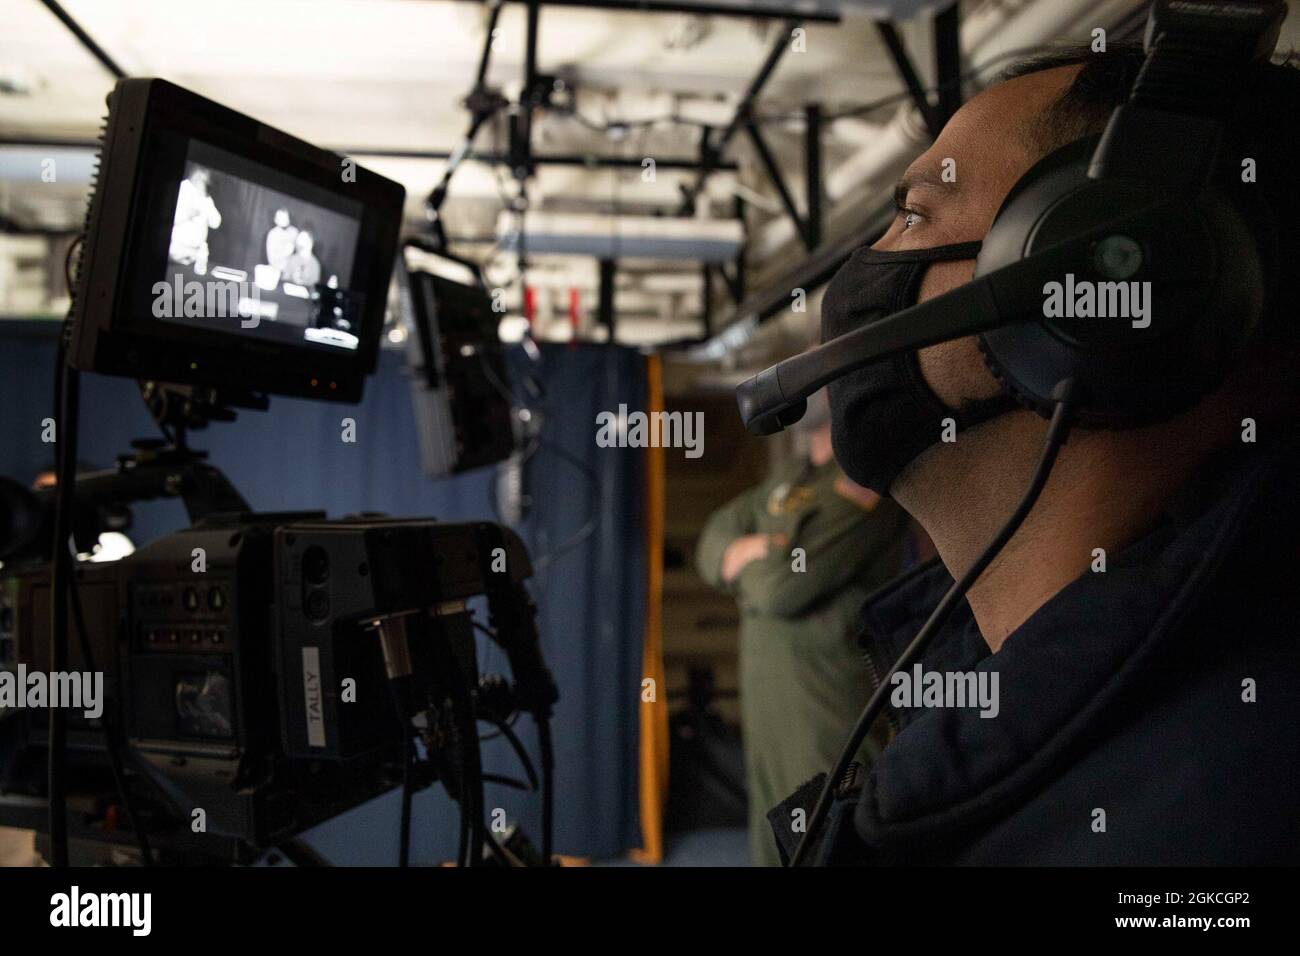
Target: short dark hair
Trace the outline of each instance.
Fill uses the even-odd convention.
[[[1095,51],[1089,46],[1069,47],[1033,56],[1015,63],[1003,72],[1002,79],[1007,80],[1055,69],[1073,66],[1082,67],[1071,84],[1046,111],[1034,117],[1025,130],[1030,146],[1044,153],[1102,130],[1114,109],[1126,100],[1145,58],[1142,46],[1132,42],[1112,42],[1103,53]]]
[[[1225,195],[1238,207],[1255,234],[1265,269],[1276,286],[1270,290],[1271,313],[1285,320],[1271,323],[1300,340],[1300,325],[1279,314],[1300,312],[1300,289],[1281,273],[1289,263],[1300,263],[1300,181],[1293,172],[1300,147],[1300,73],[1289,55],[1284,62],[1261,64],[1246,81],[1228,119],[1216,179]],[[1049,52],[1015,63],[1001,75],[1006,80],[1067,66],[1081,66],[1072,82],[1047,109],[1030,120],[1024,132],[1031,148],[1041,154],[1102,131],[1115,107],[1125,103],[1146,58],[1140,43],[1114,40],[1101,52],[1084,45]],[[1247,157],[1255,161],[1255,182],[1243,182],[1243,162]]]

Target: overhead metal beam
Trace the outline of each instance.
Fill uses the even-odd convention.
[[[538,165],[577,166],[604,168],[629,168],[642,169],[643,159],[635,157],[607,156],[596,156],[585,154],[561,154],[541,155],[533,154],[532,161]],[[659,157],[655,156],[655,170],[695,171],[700,168],[699,160],[683,157]],[[497,153],[471,153],[468,158],[484,163],[499,164],[508,162],[508,155]],[[738,165],[734,162],[715,164],[715,171],[737,171]],[[362,150],[349,155],[391,156],[399,154]],[[434,154],[424,154],[434,158]]]
[[[781,32],[757,73],[751,81],[732,119],[721,135],[715,146],[719,152],[724,149],[735,134],[751,116],[754,105],[790,45],[792,34],[799,27],[801,20],[794,18],[785,20]]]
[[[709,170],[716,167],[720,161],[711,143],[712,127],[705,126],[700,129],[699,156],[696,166],[700,173],[700,177],[706,176]],[[698,181],[690,186],[684,185],[680,186],[682,198],[677,214],[681,216],[691,216],[695,214],[700,185]]]
[[[580,153],[533,155],[533,162],[539,165],[578,166],[596,168],[642,168],[643,158],[616,156],[600,156]],[[376,147],[351,148],[325,147],[336,153],[348,156],[448,161],[454,153],[443,150],[434,150]],[[8,136],[0,135],[0,147],[28,147],[58,149],[62,148],[96,150],[101,146],[97,140],[48,137]],[[656,170],[697,171],[702,167],[699,159],[683,157],[655,157]],[[464,160],[504,166],[510,161],[506,153],[471,151],[465,155]],[[739,166],[734,162],[716,162],[712,168],[716,171],[735,172]]]
[[[719,266],[719,270],[726,285],[734,305],[739,306],[744,299],[745,294],[744,283],[744,270],[742,262],[738,259],[729,273],[724,263]]]
[[[746,223],[746,208],[747,204],[744,198],[738,195],[733,198],[734,218],[740,222],[745,239],[738,248],[734,260],[733,276],[728,276],[724,268],[722,272],[724,277],[728,284],[735,304],[739,304],[744,298],[746,293],[747,269],[746,243],[748,239],[748,235]]]
[[[521,181],[532,175],[534,169],[531,142],[533,118],[538,90],[537,54],[540,25],[540,0],[528,0],[523,83],[520,97],[519,110],[514,119],[510,148],[514,176]]]
[[[504,104],[504,99],[489,92],[484,84],[490,61],[495,32],[502,6],[501,0],[490,0],[489,15],[483,47],[476,75],[476,81],[467,98],[466,104],[471,114],[469,126],[464,138],[448,158],[448,163],[438,183],[427,198],[426,205],[436,231],[445,243],[445,234],[437,214],[447,196],[452,179],[460,165],[468,156],[481,129]]]
[[[822,191],[822,111],[818,104],[808,104],[805,109],[805,187],[807,207],[805,221],[805,235],[810,249],[820,245],[823,237],[823,207],[824,199]]]
[[[888,21],[876,21],[877,29],[906,88],[923,119],[932,138],[937,138],[943,126],[943,122],[938,112],[929,102],[923,85],[911,59],[894,24]]]
[[[805,221],[800,215],[775,159],[756,124],[751,119],[745,123],[745,129],[766,172],[769,179],[776,189],[787,214],[791,218],[807,249],[811,250],[815,244],[812,240]]]
[[[540,0],[527,0],[527,21],[524,70],[525,82],[530,83],[535,80],[537,72],[536,63],[540,21]]]
[[[126,78],[127,74],[119,65],[63,8],[56,0],[40,0],[43,4],[76,38],[105,68],[110,73],[118,80]]]
[[[685,215],[693,211],[696,199],[703,188],[710,173],[716,166],[714,161],[719,158],[732,138],[752,117],[754,104],[789,46],[792,33],[800,25],[801,19],[791,18],[784,21],[781,33],[748,87],[727,127],[722,132],[716,141],[712,141],[706,129],[702,146],[702,168],[696,182],[684,190],[684,196],[679,215]]]
[[[480,89],[485,85],[487,73],[490,62],[492,47],[499,18],[502,7],[502,0],[488,0],[489,6],[489,16],[484,40],[484,44],[476,74],[474,89]]]
[[[714,300],[713,293],[713,274],[714,268],[712,264],[705,262],[702,266],[702,297],[701,311],[704,328],[704,337],[708,338],[712,333],[712,316]]]
[[[955,0],[952,4],[935,14],[933,22],[934,32],[934,57],[937,92],[936,119],[943,125],[958,111],[963,101],[959,3]]]
[[[583,8],[595,10],[649,14],[692,14],[706,16],[752,19],[775,19],[788,18],[790,14],[789,4],[783,4],[775,1],[751,6],[730,5],[722,3],[695,3],[660,0],[544,0],[546,6]],[[802,19],[813,22],[840,23],[842,18],[838,12],[813,10],[799,13]]]
[[[608,329],[609,342],[614,343],[616,328],[615,293],[616,260],[604,258],[599,260],[598,321]]]

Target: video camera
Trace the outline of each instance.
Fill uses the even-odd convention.
[[[552,772],[549,716],[559,694],[543,660],[526,581],[532,569],[521,539],[502,525],[364,515],[329,521],[322,512],[255,514],[223,474],[184,442],[187,430],[235,417],[231,406],[265,409],[269,393],[355,403],[376,363],[404,199],[401,185],[160,79],[119,81],[110,98],[99,175],[90,203],[71,320],[59,345],[58,484],[37,492],[0,479],[0,689],[24,691],[24,674],[66,680],[101,673],[105,697],[100,711],[0,705],[0,822],[43,830],[53,862],[67,862],[70,838],[101,847],[137,847],[146,862],[247,862],[274,847],[305,863],[312,858],[295,839],[303,830],[398,786],[403,788],[402,861],[407,861],[411,793],[440,780],[461,806],[460,863],[550,861]],[[112,471],[74,477],[78,372],[133,376],[168,440],[143,442]],[[492,721],[510,739],[542,799],[545,824],[540,859],[519,836],[507,847],[485,831],[477,720]],[[181,497],[194,524],[112,563],[74,561],[136,501]],[[505,648],[514,680],[478,673],[476,628]],[[538,724],[541,783],[510,724],[527,712]],[[486,604],[488,626],[474,620],[476,604]]]

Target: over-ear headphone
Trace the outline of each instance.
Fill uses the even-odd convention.
[[[1074,379],[1079,389],[1078,421],[1085,425],[1119,427],[1157,422],[1191,406],[1222,380],[1257,325],[1263,310],[1263,275],[1254,240],[1237,211],[1210,186],[1198,195],[1179,194],[1160,185],[1125,179],[1090,179],[1087,172],[1091,152],[1083,142],[1055,151],[1030,170],[1005,201],[983,244],[976,266],[977,277],[1016,262],[1069,237],[1100,229],[1087,254],[1063,276],[1057,274],[1062,315],[1001,326],[980,335],[977,340],[989,368],[1020,402],[1046,416],[1053,408],[1052,390],[1061,380]],[[1117,209],[1147,209],[1147,215],[1128,218],[1122,226],[1107,226]],[[1093,298],[1091,310],[1074,309],[1076,289]],[[1079,316],[1078,311],[1114,312],[1119,314]],[[1040,289],[1039,310],[1046,300]]]
[[[1006,197],[981,248],[972,282],[842,336],[761,372],[736,388],[741,415],[750,431],[768,435],[802,417],[808,395],[834,379],[893,354],[976,333],[986,363],[1011,394],[1046,417],[1055,405],[1053,389],[1067,378],[1076,384],[1079,423],[1101,427],[1125,427],[1163,420],[1193,405],[1224,378],[1259,325],[1265,310],[1267,281],[1255,232],[1212,180],[1218,165],[1225,118],[1250,67],[1268,60],[1287,10],[1283,0],[1222,2],[1158,0],[1151,9],[1145,37],[1146,58],[1127,102],[1115,110],[1104,133],[1057,149],[1032,167]]]

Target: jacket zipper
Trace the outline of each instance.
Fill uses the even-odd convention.
[[[857,761],[852,761],[834,788],[835,799],[842,799],[854,792],[861,789],[864,769],[863,764]]]
[[[883,684],[880,675],[871,653],[864,647],[862,652],[872,687],[872,694]],[[901,729],[897,716],[887,702],[882,709],[888,724],[896,735]]]

